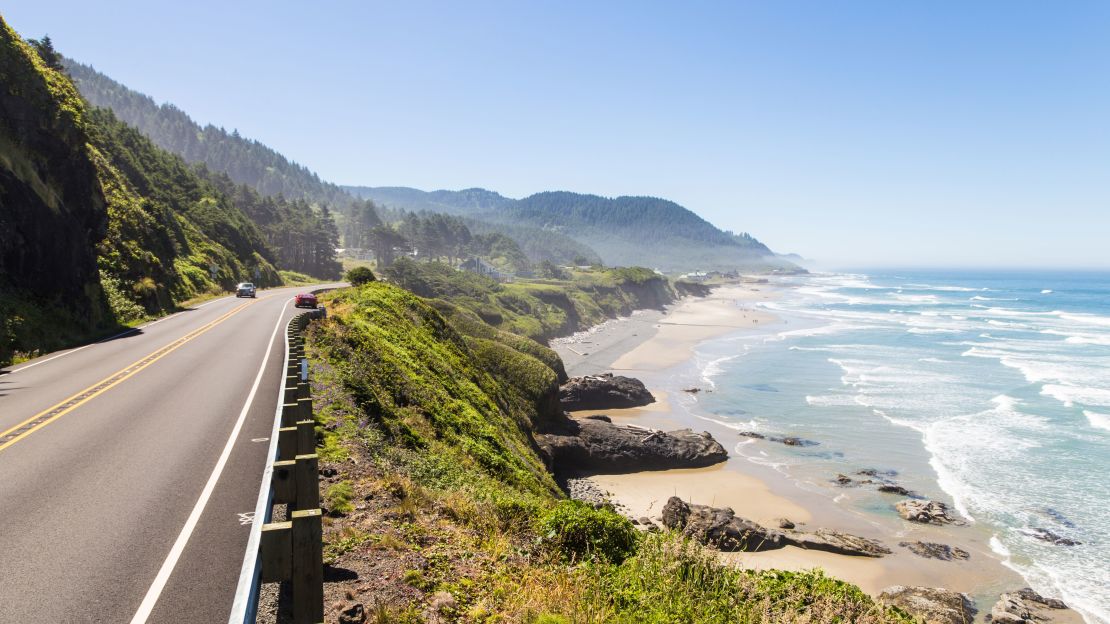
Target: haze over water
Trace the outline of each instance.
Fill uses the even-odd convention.
[[[898,482],[927,497],[949,502],[976,526],[992,532],[991,547],[1038,591],[1060,597],[1092,621],[1110,622],[1110,479],[1110,273],[991,273],[914,271],[879,274],[823,274],[786,279],[793,285],[780,299],[764,304],[787,321],[769,333],[726,338],[703,344],[698,353],[703,381],[715,389],[699,398],[698,412],[736,428],[804,437],[821,443],[808,449],[742,442],[735,450],[758,463],[769,464],[797,479],[826,482],[839,471],[848,474],[867,467],[896,471]],[[892,499],[875,493],[853,501],[865,510],[893,516]],[[1052,545],[1032,536],[1037,528],[1083,542],[1075,546]]]

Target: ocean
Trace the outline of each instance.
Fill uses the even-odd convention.
[[[899,483],[924,496],[946,502],[969,522],[988,532],[992,550],[1039,592],[1061,598],[1092,622],[1110,622],[1110,273],[892,271],[863,274],[818,274],[785,278],[781,296],[761,304],[783,320],[764,330],[710,340],[698,347],[696,362],[681,377],[710,391],[699,394],[691,413],[737,430],[800,437],[818,444],[796,447],[741,439],[732,450],[749,461],[768,466],[794,480],[815,483],[870,467],[894,475]],[[893,515],[889,496],[843,497],[868,513]],[[1081,543],[1067,547],[1037,539],[1046,531]]]

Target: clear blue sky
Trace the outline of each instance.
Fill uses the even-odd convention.
[[[556,188],[607,195],[656,195],[677,201],[724,228],[751,232],[778,251],[799,253],[838,265],[1110,266],[1110,2],[762,2],[758,3],[534,2],[113,2],[7,1],[2,14],[23,36],[51,35],[58,49],[161,101],[173,102],[198,120],[240,130],[338,183],[457,189],[480,185],[513,197]]]

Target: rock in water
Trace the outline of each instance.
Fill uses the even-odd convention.
[[[965,594],[939,588],[892,586],[883,590],[878,598],[881,603],[901,608],[913,615],[923,619],[926,624],[972,624],[976,611],[970,597]]]
[[[949,516],[945,504],[937,501],[907,499],[897,503],[895,507],[899,514],[905,519],[913,522],[939,524],[947,524],[955,521]]]
[[[1043,597],[1030,588],[1025,588],[1016,592],[1004,593],[992,608],[988,618],[990,622],[997,624],[1037,624],[1041,622],[1052,621],[1052,610],[1062,610],[1068,608],[1062,601]]]
[[[1081,545],[1082,542],[1066,537],[1057,534],[1047,529],[1038,527],[1026,532],[1034,538],[1056,545],[1065,546],[1072,546]]]
[[[567,420],[559,430],[536,435],[536,442],[547,455],[556,471],[575,472],[605,471],[610,472],[625,472],[674,468],[710,466],[728,458],[726,450],[707,432],[697,433],[689,429],[666,432],[628,425],[619,425],[595,419]]]
[[[881,485],[877,488],[879,492],[897,494],[903,496],[913,496],[912,492],[901,486],[890,483],[886,483]]]
[[[960,548],[938,543],[930,542],[915,541],[913,542],[900,542],[899,545],[908,549],[915,554],[922,557],[950,561],[955,559],[966,560],[970,558],[970,553]]]
[[[590,409],[612,409],[636,407],[650,404],[656,401],[654,397],[638,379],[605,373],[601,375],[584,376],[572,378],[560,387],[559,398],[563,408],[570,411]]]

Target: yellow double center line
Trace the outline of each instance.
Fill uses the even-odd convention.
[[[147,355],[92,385],[18,424],[0,433],[0,452],[5,449],[126,380],[192,340],[217,326],[253,303],[247,302],[235,308],[216,319]]]

